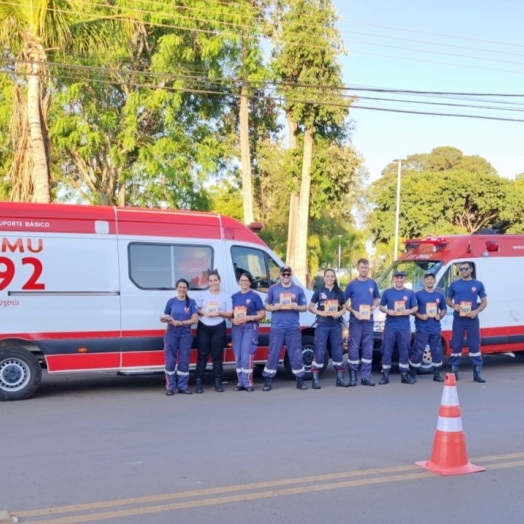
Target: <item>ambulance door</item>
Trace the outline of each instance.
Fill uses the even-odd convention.
[[[167,301],[176,294],[175,288],[177,280],[184,278],[189,284],[188,297],[196,299],[203,290],[208,288],[208,273],[214,266],[215,251],[213,241],[207,242],[193,243],[189,241],[171,242],[161,239],[156,241],[127,238],[119,241],[119,249],[121,260],[122,316],[122,365],[125,370],[136,372],[164,369],[163,340],[166,326],[158,318],[163,314]],[[194,351],[191,356],[191,364],[195,361]]]

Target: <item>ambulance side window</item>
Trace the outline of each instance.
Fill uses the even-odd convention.
[[[447,296],[447,292],[451,283],[451,267],[449,267],[439,280],[436,286],[436,289],[444,294],[444,296]]]
[[[264,251],[250,247],[240,246],[233,246],[231,249],[233,264],[235,272],[235,278],[237,282],[242,273],[246,271],[250,273],[253,277],[254,281],[250,288],[258,291],[267,292],[271,284],[277,281],[279,274],[279,265],[267,255]]]
[[[460,274],[459,267],[465,262],[461,262],[453,264],[453,276],[452,281],[459,280],[460,278]],[[475,264],[474,264],[470,262],[469,264],[472,268],[471,276],[472,278],[476,278],[476,269]]]
[[[189,283],[189,288],[195,290],[208,288],[208,274],[213,268],[213,250],[210,246],[198,245],[170,244],[144,243],[129,243],[128,248],[129,272],[130,280],[138,287],[142,289],[174,289],[177,280],[184,277]]]

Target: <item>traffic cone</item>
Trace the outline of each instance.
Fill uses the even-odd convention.
[[[415,462],[420,466],[439,475],[457,475],[484,471],[484,468],[471,464],[468,460],[464,433],[462,425],[461,416],[456,385],[456,379],[454,373],[448,373],[445,378],[444,387],[431,457],[429,461]]]

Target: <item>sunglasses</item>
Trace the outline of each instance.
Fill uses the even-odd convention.
[[[283,276],[284,276],[288,277],[291,276],[291,273],[289,272],[285,272],[280,274]]]
[[[459,267],[459,271],[461,272],[465,271],[469,271],[470,269],[470,267]]]

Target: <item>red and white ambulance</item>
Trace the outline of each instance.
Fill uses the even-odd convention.
[[[381,291],[392,286],[392,276],[395,271],[401,270],[406,273],[405,285],[415,290],[423,288],[423,274],[430,269],[435,272],[437,281],[436,287],[446,295],[450,284],[459,278],[458,266],[465,261],[471,262],[474,268],[473,277],[483,282],[486,288],[488,307],[479,315],[481,335],[481,352],[486,353],[517,352],[524,351],[524,235],[475,234],[471,235],[454,235],[409,239],[405,241],[405,251],[377,281]],[[442,342],[445,356],[451,353],[450,343],[453,312],[449,307],[447,313],[442,322]],[[379,351],[384,318],[382,314],[376,314],[375,319],[375,348]],[[428,371],[431,367],[431,357],[428,350],[424,356],[423,365]]]
[[[35,392],[41,380],[43,367],[51,373],[101,371],[136,373],[163,371],[163,337],[165,326],[158,321],[168,299],[174,295],[175,281],[183,277],[190,283],[189,296],[195,298],[208,287],[207,273],[216,268],[222,277],[222,289],[230,294],[238,291],[237,276],[246,269],[255,277],[254,289],[264,298],[270,285],[278,280],[281,261],[253,231],[233,219],[213,213],[52,204],[29,204],[0,202],[0,400],[25,399]],[[314,316],[305,312],[301,317],[305,362],[311,364]],[[267,359],[269,318],[263,326],[255,359],[259,365]],[[235,363],[230,343],[225,351],[225,363]],[[191,365],[196,363],[196,352],[192,350]],[[285,365],[289,363],[284,350],[281,357]]]

